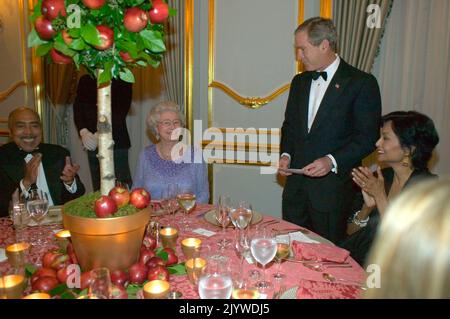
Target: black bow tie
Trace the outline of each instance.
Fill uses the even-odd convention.
[[[39,149],[36,149],[30,152],[24,151],[23,149],[19,149],[19,153],[20,157],[24,158],[29,154],[33,155],[39,152]]]
[[[311,70],[310,75],[313,80],[318,80],[322,75],[322,77],[326,82],[327,80],[327,72],[312,71]]]

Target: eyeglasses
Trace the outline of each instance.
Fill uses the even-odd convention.
[[[172,125],[175,127],[180,127],[182,123],[181,120],[172,120],[174,121],[168,120],[164,120],[162,121],[158,121],[158,123],[164,127],[170,127]]]

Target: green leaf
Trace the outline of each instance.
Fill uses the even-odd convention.
[[[26,277],[31,277],[37,269],[36,266],[35,266],[31,264],[26,264],[25,267],[25,273]]]
[[[66,284],[61,284],[57,286],[56,287],[49,291],[49,293],[51,296],[60,295],[68,290],[68,288]]]
[[[165,251],[161,249],[162,250],[160,250],[156,252],[156,256],[160,257],[161,258],[165,261],[169,260],[168,259],[168,253]]]
[[[139,33],[142,37],[145,48],[146,48],[153,52],[157,53],[161,53],[166,51],[166,48],[164,43],[162,37],[161,33],[156,31],[150,30],[144,30]]]
[[[128,68],[124,68],[119,74],[120,74],[120,79],[121,79],[126,82],[133,83],[135,82],[135,79],[133,74]]]
[[[61,292],[60,297],[62,299],[76,299],[76,295],[71,291],[66,291],[62,293]]]
[[[81,36],[88,44],[95,45],[101,45],[101,42],[99,33],[95,26],[91,24],[87,24],[81,27]]]
[[[126,291],[128,295],[128,299],[136,299],[137,297],[137,293],[141,290],[143,286],[141,285],[133,284],[129,284],[126,289]]]
[[[104,69],[100,74],[98,78],[97,84],[100,85],[106,83],[110,81],[112,77],[112,69],[113,65],[114,65],[112,61],[105,62]]]
[[[54,44],[54,48],[58,51],[64,54],[65,55],[72,57],[73,56],[76,54],[76,51],[70,49],[64,42],[60,42],[56,41]]]
[[[38,2],[33,9],[33,13],[30,17],[31,22],[34,23],[34,22],[38,17],[42,15],[41,12],[42,0],[39,0]]]
[[[76,38],[80,37],[81,31],[81,29],[79,28],[71,28],[73,29],[68,29],[68,32],[71,37]]]
[[[168,266],[167,269],[168,269],[170,274],[179,275],[185,275],[186,273],[186,271],[184,263],[179,263],[181,264],[177,264],[170,266]]]
[[[40,45],[36,50],[36,55],[40,57],[45,55],[49,52],[53,45],[51,44],[53,43],[45,43],[47,44]]]
[[[86,46],[85,47],[85,42],[80,38],[76,38],[78,39],[74,39],[70,44],[69,47],[72,49],[79,51],[83,50]]]
[[[41,39],[35,29],[33,28],[31,32],[29,33],[28,38],[28,46],[29,48],[44,44],[48,43],[48,41],[45,41]]]
[[[138,60],[140,61],[136,61],[136,64],[140,66],[141,67],[146,67],[149,65],[144,61]]]

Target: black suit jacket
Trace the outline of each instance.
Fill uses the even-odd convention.
[[[47,183],[53,200],[55,205],[61,205],[68,201],[78,197],[84,194],[85,190],[84,186],[78,176],[76,176],[77,190],[74,194],[68,192],[60,178],[62,172],[65,165],[65,158],[70,155],[69,151],[62,147],[57,145],[47,144],[41,143],[37,151],[42,154],[42,162]],[[0,216],[7,216],[9,204],[13,192],[18,188],[20,188],[19,183],[23,179],[25,170],[24,171],[25,163],[24,156],[15,143],[11,142],[0,147]]]
[[[113,129],[114,149],[129,149],[131,145],[126,123],[126,118],[131,106],[132,96],[132,84],[119,80],[113,79],[111,82],[111,109],[112,113],[111,117]],[[94,134],[97,130],[97,87],[96,80],[88,75],[83,75],[79,80],[76,97],[73,105],[74,119],[78,132],[85,127]]]
[[[310,131],[308,133],[308,112],[309,96],[312,79],[307,73],[296,75],[292,81],[283,125],[280,149],[282,153],[289,153],[291,157],[291,168],[301,168],[319,158],[330,154],[335,158],[338,168],[338,174],[331,173],[321,178],[312,178],[296,175],[292,175],[287,178],[286,188],[297,188],[302,185],[306,187],[311,203],[315,209],[322,211],[328,211],[340,205],[338,193],[351,190],[349,173],[353,167],[360,165],[362,159],[373,151],[379,135],[381,112],[381,98],[378,83],[373,75],[363,72],[351,66],[341,59],[338,69],[332,79],[324,96]]]

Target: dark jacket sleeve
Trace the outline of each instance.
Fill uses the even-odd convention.
[[[77,128],[78,134],[81,129],[86,128],[93,133],[97,131],[96,127],[97,97],[97,91],[96,84],[95,80],[88,75],[85,75],[80,78],[77,89],[77,92],[73,106],[74,121]]]
[[[292,156],[294,155],[295,133],[295,129],[298,124],[296,122],[298,110],[297,111],[298,106],[295,96],[299,94],[298,89],[300,77],[298,74],[296,77],[294,77],[291,83],[288,100],[285,112],[285,116],[283,124],[281,130],[280,155],[284,153],[288,153]]]
[[[11,198],[12,195],[15,190],[16,189],[20,187],[18,182],[11,180],[9,176],[2,170],[4,169],[0,167],[0,217],[4,217],[9,215],[8,208],[9,210],[9,205]]]
[[[349,142],[344,146],[331,154],[335,158],[338,165],[338,170],[344,171],[348,171],[359,164],[361,160],[372,152],[375,144],[379,137],[379,133],[381,113],[381,97],[379,87],[376,78],[372,75],[366,74],[363,85],[355,99],[353,107],[353,133]]]

